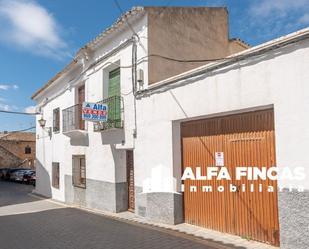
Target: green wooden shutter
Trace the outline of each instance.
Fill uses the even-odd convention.
[[[115,128],[120,128],[121,124],[121,111],[120,90],[120,68],[114,70],[109,73],[109,81],[108,92],[108,96],[110,99],[108,106],[109,109],[108,114],[108,121],[109,125]]]
[[[114,70],[109,73],[109,79],[108,96],[111,97],[116,96],[120,96],[120,70],[119,68],[115,70]]]

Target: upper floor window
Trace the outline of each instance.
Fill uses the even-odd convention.
[[[60,131],[60,108],[57,108],[53,110],[53,131],[56,132]]]
[[[85,130],[85,122],[86,121],[82,120],[82,105],[85,100],[85,85],[83,85],[78,88],[78,104],[77,108],[78,113],[78,117],[76,125],[78,129],[83,130]]]
[[[110,71],[109,74],[108,93],[108,97],[119,96],[120,96],[120,68],[118,68],[117,69]]]
[[[120,83],[120,68],[118,68],[108,73],[110,74],[109,75],[108,94],[109,99],[108,104],[108,124],[112,127],[116,128],[120,128],[122,126],[121,121],[121,99],[120,94],[121,96]]]
[[[31,154],[31,148],[28,144],[25,148],[25,154]]]

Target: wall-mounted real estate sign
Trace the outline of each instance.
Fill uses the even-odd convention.
[[[82,119],[87,121],[98,122],[107,122],[108,118],[108,105],[106,104],[91,103],[87,102],[83,102],[82,111]]]

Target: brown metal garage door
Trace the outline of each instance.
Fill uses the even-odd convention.
[[[246,177],[239,181],[235,177],[235,166],[252,167],[269,167],[276,166],[275,153],[274,120],[272,109],[203,120],[184,122],[181,127],[182,139],[183,168],[190,167],[195,171],[196,167],[201,167],[202,175],[206,175],[206,168],[215,165],[215,152],[224,152],[224,164],[231,176],[232,180],[205,180],[199,181],[185,180],[184,207],[185,222],[224,232],[238,235],[246,238],[270,243],[274,245],[279,245],[279,231],[277,199],[277,182],[269,180],[248,181]],[[213,186],[213,192],[202,192],[202,186]],[[229,191],[230,184],[237,186],[238,192]],[[216,190],[219,185],[224,185],[225,191],[220,193]],[[190,186],[197,186],[197,192],[189,192]],[[274,186],[274,192],[267,192],[267,186]],[[243,183],[247,187],[244,193],[241,188]],[[254,185],[254,192],[250,192],[250,184]],[[262,192],[256,190],[262,185]]]

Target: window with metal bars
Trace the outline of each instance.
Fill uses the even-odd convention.
[[[53,162],[52,165],[52,185],[54,188],[58,188],[59,190],[60,182],[60,176],[59,178],[60,170],[60,166],[59,168],[60,164],[57,162]]]
[[[25,154],[31,154],[31,148],[28,144],[25,148]]]
[[[53,131],[55,132],[59,132],[60,130],[60,108],[57,108],[53,110]]]
[[[86,188],[86,165],[85,156],[83,155],[73,155],[73,160],[72,158],[73,163],[72,168],[72,178],[73,186],[82,188]]]

